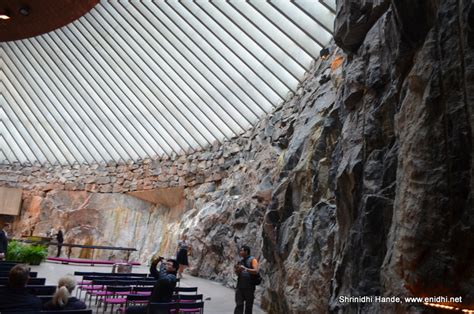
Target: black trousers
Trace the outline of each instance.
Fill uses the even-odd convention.
[[[254,299],[255,287],[250,287],[252,288],[237,288],[235,294],[235,298],[236,306],[234,312],[234,314],[252,314],[253,305]]]
[[[57,257],[60,257],[61,254],[62,244],[58,244],[57,249]]]

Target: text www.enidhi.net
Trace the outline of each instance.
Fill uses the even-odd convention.
[[[440,296],[435,296],[431,297],[405,297],[404,299],[406,303],[457,303],[462,303],[462,297],[460,296],[456,297]]]
[[[407,297],[383,296],[350,296],[352,297],[344,296],[339,296],[338,300],[340,304],[341,303],[458,303],[462,303],[462,296],[454,297],[443,296],[421,297]]]

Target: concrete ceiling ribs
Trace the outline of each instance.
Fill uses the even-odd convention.
[[[36,37],[1,43],[0,100],[0,164],[20,163],[81,164],[118,162],[193,152],[218,141],[229,139],[247,130],[294,91],[321,50],[331,40],[336,1],[298,0],[248,0],[214,1],[102,0],[88,13],[66,26]]]

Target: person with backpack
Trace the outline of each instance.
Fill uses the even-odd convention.
[[[238,277],[235,295],[236,306],[233,314],[251,314],[252,312],[256,285],[260,284],[259,268],[257,259],[250,255],[250,247],[244,244],[240,249],[239,254],[241,258],[235,267],[235,271]]]

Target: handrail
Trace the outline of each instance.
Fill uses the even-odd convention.
[[[62,243],[61,245],[65,247],[77,247],[81,248],[102,249],[116,250],[133,251],[137,251],[137,248],[121,247],[106,246],[96,245],[86,245],[67,243]],[[51,246],[49,245],[57,246],[59,242],[45,241],[39,241],[23,239],[10,239],[17,241],[27,243],[37,243],[42,245],[46,245]]]

